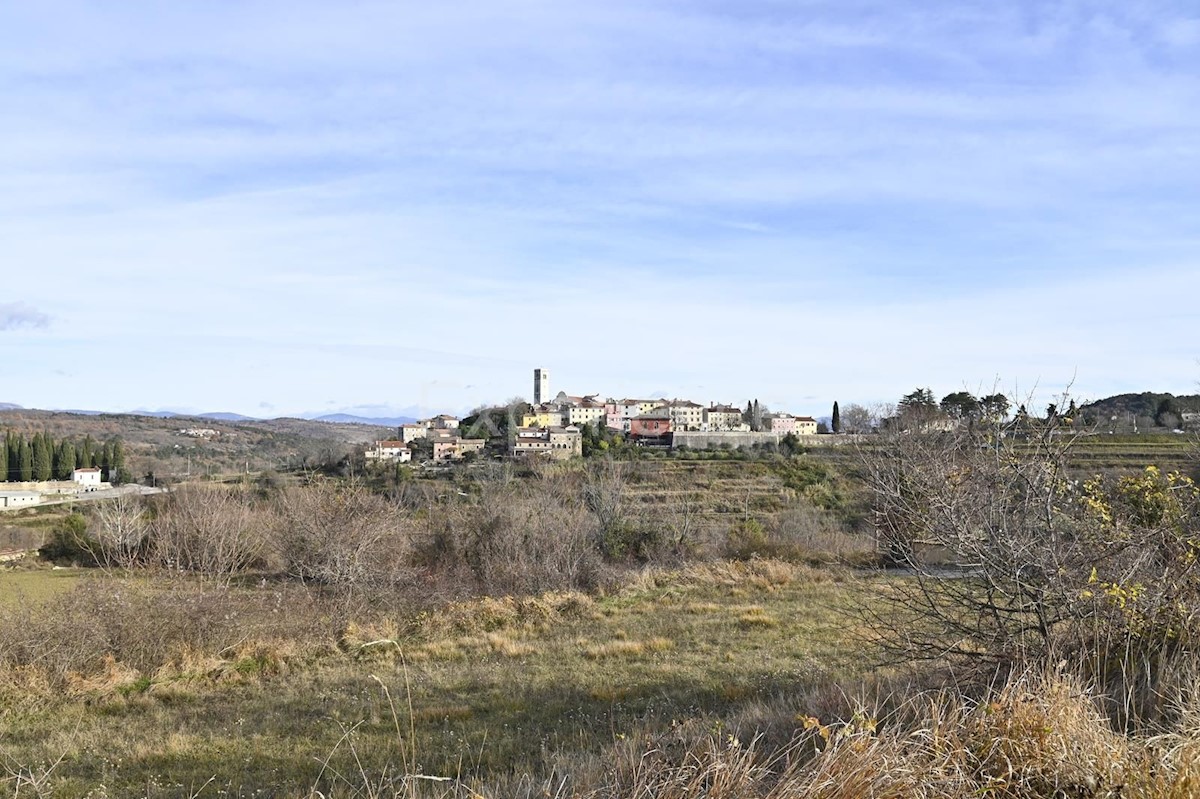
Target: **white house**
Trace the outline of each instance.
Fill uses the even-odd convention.
[[[797,435],[816,435],[817,421],[811,417],[799,417],[784,413],[778,413],[769,416],[765,421],[769,421],[771,432],[783,434],[791,433]]]
[[[79,485],[85,490],[95,490],[101,488],[101,469],[94,467],[87,467],[75,469],[72,474],[72,480]]]
[[[31,506],[40,503],[41,499],[40,493],[31,491],[0,491],[0,508],[14,508]]]
[[[398,461],[402,463],[411,461],[412,453],[403,441],[393,440],[385,440],[383,441],[376,441],[374,447],[368,448],[365,453],[366,459],[380,461]]]

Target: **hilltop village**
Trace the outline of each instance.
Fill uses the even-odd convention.
[[[711,403],[707,406],[687,399],[602,398],[598,394],[575,396],[562,391],[551,395],[549,370],[540,367],[533,372],[533,402],[511,418],[511,424],[498,424],[492,415],[481,413],[462,419],[446,414],[399,426],[397,439],[376,441],[365,453],[367,461],[408,463],[414,460],[415,441],[428,452],[428,462],[435,465],[477,457],[489,443],[511,457],[564,460],[583,455],[585,437],[617,436],[639,446],[700,449],[726,446],[731,448],[778,443],[789,436],[801,439],[818,435],[818,423],[813,417],[766,411],[751,401],[744,410],[727,404]]]

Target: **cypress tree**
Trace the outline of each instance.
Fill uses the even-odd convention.
[[[6,434],[7,450],[8,450],[5,477],[6,481],[18,481],[19,475],[20,440],[15,432],[10,431]]]
[[[112,441],[110,440],[103,443],[100,465],[102,472],[101,479],[108,482],[111,478],[112,466]]]
[[[123,475],[125,471],[124,450],[122,440],[118,438],[113,440],[112,445],[110,472],[109,481],[120,483],[127,481]]]
[[[8,445],[10,436],[6,433],[2,441],[0,439],[0,470],[3,470],[0,474],[0,483],[8,480]]]
[[[841,423],[839,406],[837,400],[833,404],[831,423],[831,428],[833,433],[841,433]]]
[[[39,482],[49,481],[53,475],[53,465],[52,442],[48,433],[42,432],[34,436],[32,444],[33,479]]]
[[[56,467],[55,465],[56,478],[62,480],[71,480],[73,471],[76,467],[76,455],[74,442],[67,440],[63,440],[59,445],[56,455]]]
[[[28,440],[22,437],[20,441],[18,464],[18,479],[23,482],[29,482],[33,480],[34,469],[32,449]]]
[[[94,450],[94,442],[89,433],[85,438],[77,458],[79,468],[93,468],[96,464],[96,456]]]

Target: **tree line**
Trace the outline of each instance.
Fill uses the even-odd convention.
[[[56,441],[47,431],[38,432],[28,437],[17,431],[7,430],[0,442],[0,466],[4,467],[0,480],[8,482],[26,482],[56,480],[70,480],[76,468],[101,468],[103,480],[115,483],[129,482],[133,477],[126,466],[124,447],[119,437],[100,443],[88,435],[82,440],[63,439]]]

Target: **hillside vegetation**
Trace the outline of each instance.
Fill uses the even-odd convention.
[[[1197,728],[1200,490],[1187,474],[1151,467],[1081,472],[1072,431],[1049,426],[1015,437],[981,425],[941,433],[880,435],[851,451],[662,456],[523,465],[480,464],[424,476],[402,469],[343,480],[311,472],[303,482],[198,482],[159,496],[20,513],[10,523],[41,535],[43,558],[85,568],[54,572],[48,565],[0,574],[0,591],[23,598],[0,605],[0,783],[21,796],[563,797],[1179,797],[1195,795],[1200,768]]]
[[[56,439],[82,440],[88,436],[97,441],[119,439],[124,443],[129,467],[137,479],[151,471],[162,478],[174,479],[195,476],[311,468],[337,461],[367,443],[393,434],[395,430],[364,425],[290,419],[226,421],[197,417],[162,418],[128,414],[89,414],[23,410],[0,410],[0,427],[28,436],[45,431]],[[188,435],[180,430],[213,430],[212,436]]]

